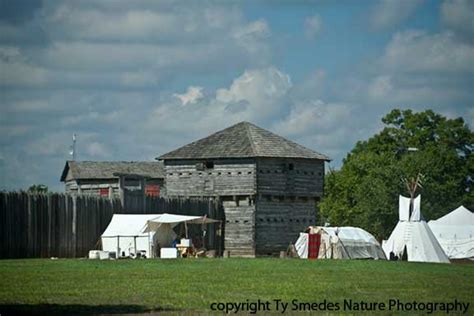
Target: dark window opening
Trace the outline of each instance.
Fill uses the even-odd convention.
[[[214,162],[212,161],[206,161],[205,164],[205,168],[208,169],[213,169],[214,167]]]
[[[288,166],[288,170],[292,171],[293,169],[294,171],[294,164],[293,163],[289,163]]]

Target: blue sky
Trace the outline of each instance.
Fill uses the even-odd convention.
[[[150,160],[170,150],[243,120],[249,121],[332,157],[331,167],[339,168],[342,160],[358,140],[366,139],[382,128],[380,119],[393,108],[432,109],[449,117],[462,117],[471,128],[474,124],[473,87],[474,63],[474,2],[465,0],[427,1],[418,0],[396,1],[132,1],[5,1],[0,0],[0,189],[19,189],[42,183],[57,191],[64,190],[59,178],[68,154],[73,132],[77,134],[77,160]]]

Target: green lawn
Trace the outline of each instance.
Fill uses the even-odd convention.
[[[269,259],[206,259],[101,261],[81,259],[63,259],[57,260],[39,259],[17,260],[0,260],[0,314],[10,311],[41,310],[51,310],[67,312],[85,311],[120,312],[140,312],[156,310],[185,311],[210,311],[211,302],[241,302],[280,299],[289,303],[295,299],[301,302],[319,302],[325,299],[332,302],[341,302],[345,299],[372,302],[385,302],[392,298],[407,301],[446,302],[456,299],[470,304],[469,312],[474,311],[474,265],[435,264],[377,261],[323,260]]]

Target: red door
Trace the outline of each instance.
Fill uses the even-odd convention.
[[[318,257],[321,241],[321,235],[319,234],[309,234],[308,249],[308,258],[311,259],[317,259]]]

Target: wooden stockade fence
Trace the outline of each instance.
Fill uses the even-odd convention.
[[[100,237],[112,218],[113,214],[142,214],[165,213],[195,215],[207,215],[212,218],[223,219],[222,207],[219,202],[206,199],[197,199],[146,197],[137,202],[133,199],[129,200],[131,204],[123,207],[119,198],[112,199],[83,195],[76,196],[58,193],[42,194],[34,194],[22,192],[0,192],[0,258],[14,258],[85,257],[90,249],[97,249]],[[209,225],[205,243],[209,249],[222,249],[222,235],[216,236],[215,227]]]

